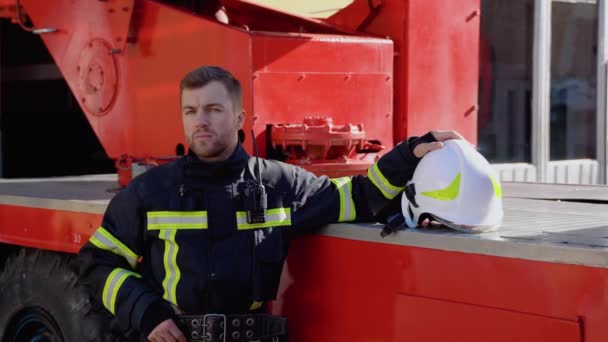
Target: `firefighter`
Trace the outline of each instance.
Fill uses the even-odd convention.
[[[296,166],[248,155],[240,144],[238,134],[245,119],[240,83],[227,71],[218,67],[205,66],[188,73],[180,83],[183,127],[189,146],[187,155],[175,161],[152,169],[136,178],[110,201],[100,226],[79,252],[81,279],[114,316],[122,331],[135,331],[141,339],[152,341],[177,341],[196,340],[202,334],[207,334],[205,341],[238,341],[277,340],[285,335],[286,323],[284,318],[265,314],[266,302],[275,298],[290,240],[296,235],[330,223],[350,221],[375,221],[374,216],[403,190],[421,157],[431,150],[441,148],[443,140],[463,137],[453,131],[434,131],[418,138],[410,138],[387,153],[370,168],[367,175],[332,179],[316,176]]]

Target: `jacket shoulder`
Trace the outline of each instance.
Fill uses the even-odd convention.
[[[280,161],[263,159],[260,158],[260,163],[263,183],[270,186],[283,188],[292,187],[296,177],[297,167]],[[255,157],[250,157],[250,166],[252,171],[255,170]]]
[[[152,168],[134,178],[129,185],[138,195],[143,197],[175,187],[178,181],[178,171],[183,159],[181,158],[159,166],[157,166]]]

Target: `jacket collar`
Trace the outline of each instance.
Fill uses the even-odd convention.
[[[215,162],[208,162],[202,161],[190,150],[185,158],[185,162],[183,171],[184,178],[212,178],[217,179],[232,178],[240,175],[247,165],[249,158],[249,156],[240,143],[239,143],[229,158],[223,161]]]

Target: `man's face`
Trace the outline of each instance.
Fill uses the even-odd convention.
[[[232,153],[237,144],[238,130],[242,127],[244,119],[244,111],[233,104],[232,100],[225,86],[221,82],[213,81],[202,87],[195,89],[183,89],[181,96],[182,117],[185,135],[190,148],[201,160],[210,161],[219,161],[227,159]]]

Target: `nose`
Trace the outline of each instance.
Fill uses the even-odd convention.
[[[195,120],[197,128],[198,127],[205,127],[209,125],[209,117],[205,112],[204,110],[198,110],[196,114]]]

